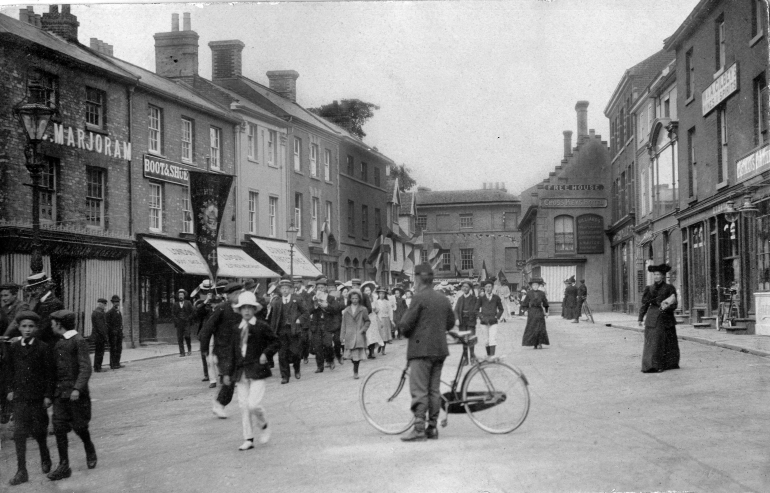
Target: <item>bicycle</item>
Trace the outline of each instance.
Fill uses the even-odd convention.
[[[732,327],[736,326],[736,319],[740,318],[740,315],[736,297],[737,293],[737,289],[730,287],[725,287],[717,285],[716,288],[719,300],[716,321],[716,326],[717,332],[723,328]],[[720,301],[726,298],[728,299],[725,301]]]
[[[595,323],[590,307],[588,305],[587,301],[584,300],[582,306],[583,307],[582,312],[586,319],[591,321],[591,323]]]
[[[457,368],[454,379],[451,383],[441,382],[451,388],[442,395],[442,410],[445,416],[440,421],[442,427],[448,426],[448,414],[467,413],[474,424],[486,432],[494,434],[504,434],[512,432],[522,424],[528,415],[530,403],[527,379],[520,369],[502,362],[500,357],[480,361],[471,356],[470,348],[477,343],[477,338],[470,332],[447,332],[463,344],[463,354]],[[414,418],[410,410],[411,396],[409,391],[403,392],[409,368],[408,364],[403,370],[393,367],[381,367],[368,374],[361,383],[359,391],[359,401],[365,420],[381,433],[394,435],[404,433],[414,424]],[[470,368],[460,380],[464,367],[470,364]]]

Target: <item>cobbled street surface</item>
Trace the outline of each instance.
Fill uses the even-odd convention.
[[[15,471],[15,453],[7,428],[2,431],[0,490],[19,492],[234,492],[494,492],[635,491],[770,492],[770,434],[768,430],[770,403],[770,359],[680,340],[682,369],[658,374],[640,373],[643,334],[583,323],[575,325],[554,316],[547,321],[552,345],[541,350],[520,347],[524,318],[500,326],[497,354],[523,370],[529,380],[532,401],[529,417],[519,429],[505,436],[490,435],[475,427],[466,415],[450,415],[449,427],[440,429],[439,441],[404,444],[397,437],[382,435],[364,421],[357,400],[359,381],[353,380],[351,362],[316,375],[314,361],[302,366],[302,378],[281,386],[276,367],[264,401],[273,433],[270,443],[245,452],[236,450],[243,440],[237,399],[228,407],[229,419],[215,419],[210,410],[213,393],[202,381],[200,355],[134,362],[119,371],[94,374],[91,381],[94,418],[90,425],[100,460],[97,469],[87,471],[81,442],[70,434],[71,478],[53,484],[40,473],[37,445],[31,440],[27,449],[30,483],[12,488],[6,484]],[[361,364],[362,376],[381,364],[403,367],[406,341],[396,341],[385,356]],[[452,344],[443,377],[448,381],[462,350]],[[49,442],[55,466],[58,457],[52,435]]]

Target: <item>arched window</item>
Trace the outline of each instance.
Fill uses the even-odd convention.
[[[345,279],[347,281],[353,279],[353,273],[351,265],[351,260],[348,256],[344,259]]]
[[[359,279],[361,279],[360,271],[359,267],[359,263],[358,259],[354,259],[352,264],[353,266],[353,277]]]
[[[555,217],[554,221],[555,243],[555,249],[556,253],[565,252],[571,252],[575,250],[574,235],[574,221],[572,216],[564,215]]]

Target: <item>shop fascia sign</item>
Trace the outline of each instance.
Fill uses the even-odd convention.
[[[606,208],[608,205],[607,199],[601,198],[544,198],[540,200],[540,207],[545,208]]]
[[[143,159],[143,174],[145,178],[173,183],[182,185],[189,186],[189,170],[185,166],[160,157],[149,154],[144,154]]]
[[[123,159],[130,161],[132,157],[131,143],[129,142],[112,139],[108,136],[89,131],[87,132],[82,129],[74,129],[70,126],[68,127],[54,122],[52,141],[55,144],[89,151],[115,158]],[[50,139],[49,135],[45,135],[44,140]]]
[[[711,112],[714,108],[731,95],[738,90],[738,66],[736,62],[724,71],[707,89],[702,92],[702,115],[704,116]]]
[[[743,158],[736,161],[736,178],[737,182],[741,182],[758,175],[770,169],[770,146],[766,145]]]
[[[544,190],[555,191],[599,191],[604,190],[604,184],[546,184],[544,186]]]

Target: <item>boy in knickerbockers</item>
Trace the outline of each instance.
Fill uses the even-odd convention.
[[[54,394],[54,405],[53,422],[59,456],[59,466],[46,477],[53,481],[71,477],[68,452],[68,433],[71,429],[78,435],[84,444],[87,466],[90,470],[96,467],[97,459],[94,445],[91,440],[88,425],[91,418],[91,402],[88,384],[91,374],[89,351],[87,342],[75,329],[75,314],[68,310],[60,310],[51,315],[52,330],[60,337],[54,348],[56,375],[56,386]]]
[[[14,437],[18,468],[9,485],[17,485],[28,481],[28,473],[26,467],[26,444],[28,436],[33,436],[39,445],[42,471],[45,475],[51,470],[51,461],[47,443],[48,416],[46,410],[50,406],[53,395],[54,385],[52,354],[47,344],[34,337],[41,319],[39,315],[31,311],[21,311],[15,318],[22,338],[12,344],[8,353],[7,373],[8,391],[7,399],[13,402],[13,411],[15,418]]]

